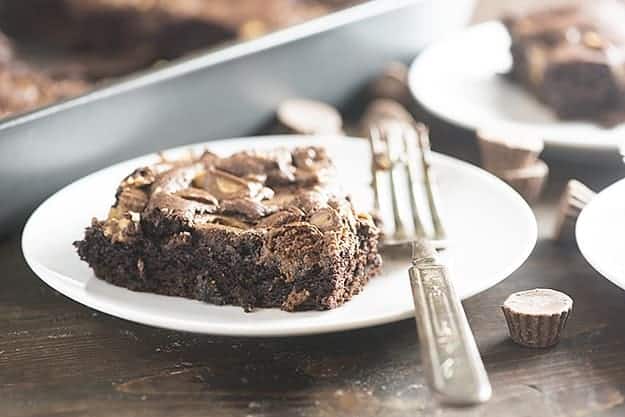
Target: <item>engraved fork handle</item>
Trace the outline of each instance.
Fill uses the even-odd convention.
[[[449,279],[449,273],[446,267],[436,262],[435,256],[428,256],[413,260],[413,266],[408,270],[412,287],[422,360],[430,386],[443,402],[460,405],[469,405],[485,402],[491,397],[492,389],[464,311]]]

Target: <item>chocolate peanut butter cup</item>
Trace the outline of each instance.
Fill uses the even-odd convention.
[[[499,174],[501,178],[519,193],[528,203],[532,204],[539,200],[549,174],[549,167],[543,160],[538,159],[531,165],[526,167],[513,170],[509,170],[503,171]]]
[[[326,103],[318,101],[298,98],[294,98],[283,101],[279,106],[276,113],[278,124],[276,131],[283,133],[306,134],[341,134],[343,123],[342,117],[337,109]]]
[[[482,163],[482,167],[489,171],[497,174],[507,171],[523,169],[534,165],[538,161],[538,157],[543,150],[544,144],[542,139],[513,132],[486,131],[481,130],[476,133]]]
[[[584,184],[576,179],[570,179],[567,183],[565,188],[559,200],[558,209],[553,236],[554,241],[561,244],[575,243],[575,227],[578,217],[585,206],[595,197],[596,193]]]
[[[553,346],[559,342],[561,333],[572,310],[573,300],[565,294],[551,289],[533,289],[512,294],[506,299],[502,307],[512,340],[516,343],[526,347],[543,348]]]

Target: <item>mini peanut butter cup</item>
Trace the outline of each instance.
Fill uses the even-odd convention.
[[[544,348],[553,346],[559,342],[561,333],[572,310],[573,300],[565,294],[551,289],[533,289],[512,294],[506,299],[502,307],[512,340],[522,346],[534,348]]]
[[[480,130],[476,134],[482,162],[482,167],[491,172],[497,174],[504,171],[511,171],[521,169],[532,166],[537,162],[539,154],[542,152],[544,145],[542,139],[513,132],[495,132]]]
[[[364,137],[369,137],[372,128],[378,123],[386,119],[406,122],[410,124],[413,123],[413,118],[410,112],[400,102],[390,99],[383,98],[373,100],[367,107],[359,123],[360,134]]]
[[[337,109],[326,103],[318,101],[305,99],[294,98],[283,101],[279,106],[276,113],[277,120],[280,125],[275,128],[279,132],[293,133],[300,134],[342,134],[342,127],[343,123],[341,115]]]
[[[498,173],[499,176],[524,197],[527,202],[531,204],[536,202],[540,197],[549,174],[549,166],[542,160],[538,158],[532,165],[522,168],[511,170],[505,170]]]
[[[388,64],[380,75],[371,82],[367,88],[367,96],[368,100],[373,101],[380,99],[393,101],[406,108],[410,108],[413,104],[413,100],[408,83],[408,78],[409,68],[403,63],[394,61]]]
[[[575,243],[575,227],[577,219],[582,210],[594,197],[596,193],[578,180],[572,179],[568,182],[559,200],[558,209],[553,236],[554,241],[561,244]]]

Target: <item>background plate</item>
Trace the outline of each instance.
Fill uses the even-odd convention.
[[[33,213],[24,230],[22,241],[24,256],[35,273],[56,290],[79,302],[108,314],[145,324],[179,330],[211,334],[257,336],[279,336],[309,334],[352,329],[386,323],[410,317],[414,311],[407,274],[410,255],[406,252],[385,256],[385,267],[383,275],[372,280],[361,293],[343,307],[331,311],[289,313],[275,309],[260,310],[253,313],[244,313],[240,307],[211,305],[181,298],[134,292],[108,284],[96,278],[88,266],[78,258],[71,242],[82,238],[83,232],[93,216],[104,217],[111,204],[115,190],[120,180],[137,167],[155,161],[158,157],[151,155],[116,165],[88,176],[66,187],[48,199]],[[453,257],[454,283],[460,297],[466,298],[492,286],[505,278],[522,264],[534,246],[537,233],[535,219],[529,207],[516,192],[495,177],[469,164],[437,154],[433,160],[440,187],[443,212],[452,242],[449,252]],[[324,144],[334,159],[342,182],[362,205],[369,201],[369,147],[365,140],[329,137],[278,136],[221,141],[191,146],[197,152],[207,147],[220,154],[226,154],[237,150],[306,144]],[[188,152],[189,147],[169,151],[168,156]]]
[[[617,182],[600,192],[583,210],[578,219],[576,227],[576,237],[579,248],[583,255],[594,269],[618,286],[625,289],[625,259],[623,250],[625,237],[625,179]]]
[[[511,57],[509,52],[510,38],[501,22],[487,22],[473,27],[428,47],[412,64],[409,81],[411,90],[416,99],[429,111],[447,121],[468,129],[500,129],[504,131],[524,132],[544,139],[548,146],[601,151],[615,151],[625,136],[625,124],[609,128],[604,128],[588,122],[578,121],[559,121],[551,111],[523,89],[509,81],[503,76],[511,67]]]

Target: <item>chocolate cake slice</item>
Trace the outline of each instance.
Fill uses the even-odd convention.
[[[291,151],[280,149],[270,152],[240,152],[223,158],[207,151],[200,157],[179,161],[166,161],[136,170],[121,182],[107,220],[93,220],[83,239],[75,243],[80,257],[92,267],[96,276],[113,284],[133,290],[191,298],[211,303],[239,305],[248,311],[258,307],[277,307],[287,311],[331,309],[343,304],[359,291],[381,269],[381,258],[378,252],[378,230],[368,214],[357,214],[348,197],[339,191],[334,181],[334,168],[324,149],[317,147],[300,147]]]
[[[599,0],[578,5],[540,11],[524,16],[510,17],[504,20],[511,38],[512,69],[510,75],[512,79],[524,86],[555,111],[559,117],[566,119],[580,118],[601,121],[612,119],[611,113],[622,111],[625,100],[625,27],[622,23],[625,18],[625,4],[616,0]]]

